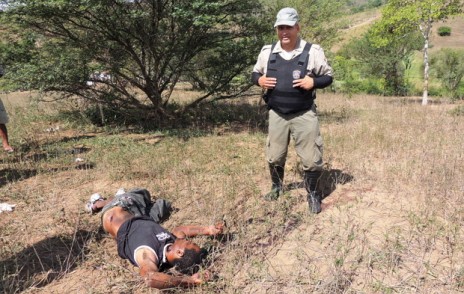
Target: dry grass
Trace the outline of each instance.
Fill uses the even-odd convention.
[[[295,151],[291,149],[288,162],[286,182],[292,189],[277,201],[269,203],[262,200],[261,194],[269,188],[268,174],[264,160],[265,131],[261,128],[264,119],[256,98],[218,105],[218,109],[230,109],[230,117],[211,124],[198,118],[203,124],[188,130],[161,130],[138,134],[124,128],[104,129],[44,115],[37,104],[20,104],[16,95],[1,96],[12,117],[8,129],[17,153],[1,155],[0,201],[18,205],[13,213],[0,213],[0,292],[9,293],[159,293],[143,286],[135,268],[117,256],[115,243],[99,231],[99,217],[85,214],[82,207],[91,193],[98,192],[111,196],[119,188],[145,187],[156,197],[170,199],[178,210],[164,225],[169,228],[186,223],[204,224],[226,219],[228,227],[223,239],[196,238],[197,242],[211,250],[209,268],[218,276],[214,281],[186,292],[198,293],[456,293],[464,291],[464,253],[463,246],[464,208],[462,204],[464,169],[464,138],[462,134],[464,117],[450,114],[459,105],[436,101],[423,108],[417,98],[361,96],[348,97],[320,93],[318,100],[325,146],[326,169],[323,183],[326,194],[322,214],[309,216],[304,190],[300,188],[301,177]],[[84,163],[75,163],[77,157],[84,159]],[[176,294],[182,290],[175,289],[167,292]]]

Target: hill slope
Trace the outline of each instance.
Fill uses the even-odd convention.
[[[454,16],[442,22],[433,23],[431,38],[431,53],[442,48],[454,48],[459,49],[464,48],[464,15],[457,15],[459,16]],[[331,48],[331,51],[335,52],[337,51],[352,38],[359,37],[366,32],[371,24],[381,18],[381,13],[379,9],[374,9],[364,12],[355,14],[347,18],[348,27],[340,32],[340,41]],[[437,29],[442,26],[449,26],[451,29],[451,36],[442,37],[437,34]]]

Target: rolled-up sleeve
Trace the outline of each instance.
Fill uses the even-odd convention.
[[[253,69],[253,72],[255,72],[259,73],[263,75],[266,74],[267,69],[267,65],[269,57],[271,46],[272,45],[265,45],[261,50],[261,52],[259,53],[257,61]]]
[[[251,80],[253,84],[258,85],[258,80],[261,76],[265,74],[267,70],[267,65],[269,57],[271,45],[266,45],[264,46],[263,46],[258,56],[258,58],[251,75]]]

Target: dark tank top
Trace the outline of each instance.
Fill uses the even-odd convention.
[[[174,243],[176,237],[149,217],[142,216],[140,217],[135,217],[128,220],[122,224],[118,231],[116,240],[117,242],[118,255],[124,259],[128,259],[132,264],[137,266],[134,254],[136,249],[142,246],[146,246],[154,250],[158,259],[158,268],[163,267],[163,250],[166,245]]]

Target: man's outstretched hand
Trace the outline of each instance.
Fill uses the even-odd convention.
[[[191,277],[195,284],[197,285],[202,284],[212,279],[213,274],[206,270],[203,271],[199,272],[192,275]]]
[[[223,222],[213,225],[209,226],[209,235],[212,236],[216,236],[223,233],[223,232],[225,225]]]

